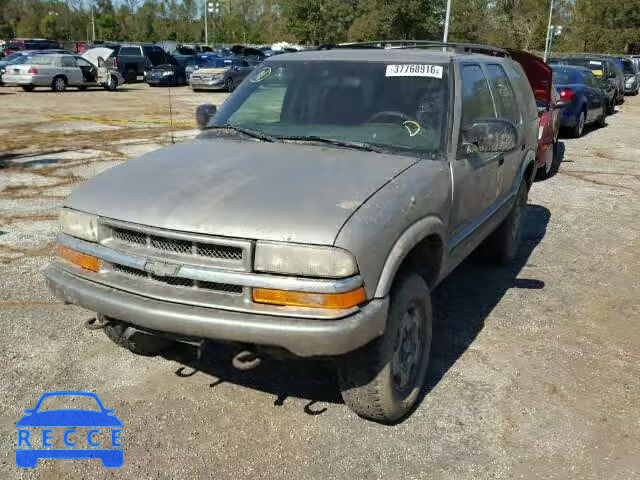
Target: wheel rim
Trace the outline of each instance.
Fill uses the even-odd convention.
[[[58,78],[55,83],[56,89],[60,91],[64,89],[65,85],[65,83],[63,79],[62,78]]]
[[[578,136],[582,135],[584,129],[585,119],[585,115],[586,114],[582,113],[579,120]]]
[[[227,82],[227,88],[230,92],[233,91],[234,85],[233,86],[233,81],[232,79],[228,79]]]
[[[407,308],[401,318],[399,323],[394,345],[393,355],[391,365],[391,371],[394,384],[398,391],[404,391],[412,387],[415,383],[419,368],[420,360],[422,356],[423,344],[422,338],[424,321],[422,312],[416,304],[412,303]]]

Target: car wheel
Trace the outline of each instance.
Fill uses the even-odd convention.
[[[232,78],[227,78],[225,81],[225,88],[228,92],[232,93],[235,87],[234,82]]]
[[[547,150],[545,157],[545,162],[544,166],[538,168],[536,172],[536,180],[544,180],[552,176],[553,172],[553,168],[555,163],[555,159],[557,154],[557,139],[554,139],[554,141]]]
[[[575,138],[580,138],[583,134],[586,121],[586,112],[582,111],[580,115],[572,132],[572,136]]]
[[[498,227],[480,246],[480,251],[483,257],[497,264],[506,264],[511,262],[516,256],[525,222],[528,194],[528,187],[527,182],[523,179],[519,188],[514,205],[507,217]]]
[[[116,76],[114,75],[110,75],[104,87],[106,91],[115,91],[118,85],[118,80]]]
[[[176,84],[178,86],[182,86],[187,84],[187,83],[184,76],[181,75],[177,77]]]
[[[63,92],[66,90],[67,84],[66,78],[62,76],[57,76],[52,80],[51,89],[54,91],[59,92]]]
[[[127,349],[133,353],[144,356],[153,356],[170,347],[174,342],[167,338],[154,335],[143,332],[131,327],[126,323],[99,315],[100,323],[106,323],[103,328],[105,333],[113,342],[122,347]]]
[[[596,123],[599,128],[605,127],[606,125],[606,121],[607,111],[606,107],[603,107],[602,112],[602,113],[598,118],[597,123]]]
[[[409,272],[398,277],[392,289],[386,329],[382,336],[368,344],[338,360],[338,378],[341,392],[346,405],[359,416],[383,423],[394,423],[409,413],[415,404],[423,386],[429,361],[432,333],[432,310],[429,290],[423,278],[415,273]]]
[[[26,85],[22,86],[22,89],[27,92],[32,92],[35,88],[35,86],[33,85]]]

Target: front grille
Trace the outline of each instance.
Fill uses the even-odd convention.
[[[240,295],[244,292],[242,286],[236,285],[194,280],[180,277],[160,277],[141,270],[117,264],[113,264],[113,271],[138,279],[145,278],[153,282],[157,282],[176,287],[214,291],[222,293]]]
[[[149,235],[138,231],[114,227],[112,230],[112,238],[118,242],[133,246],[142,247],[148,247],[159,251],[176,255],[187,256],[195,256],[234,262],[242,262],[243,258],[243,248],[234,246],[223,245],[170,238],[154,235]]]

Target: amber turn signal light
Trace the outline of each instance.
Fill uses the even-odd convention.
[[[366,301],[365,289],[361,287],[352,291],[341,293],[334,293],[328,294],[278,290],[258,288],[253,288],[253,301],[259,303],[285,306],[314,308],[333,309],[345,309],[354,307]]]
[[[73,264],[94,272],[98,272],[100,268],[100,263],[98,258],[84,254],[58,244],[57,249],[57,255]]]

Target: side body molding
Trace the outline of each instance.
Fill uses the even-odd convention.
[[[385,297],[389,292],[393,283],[396,274],[400,266],[407,255],[417,244],[429,235],[436,234],[443,240],[443,244],[445,244],[445,229],[441,220],[436,217],[426,217],[416,222],[403,233],[393,246],[386,260],[375,291],[374,298],[380,298]]]

